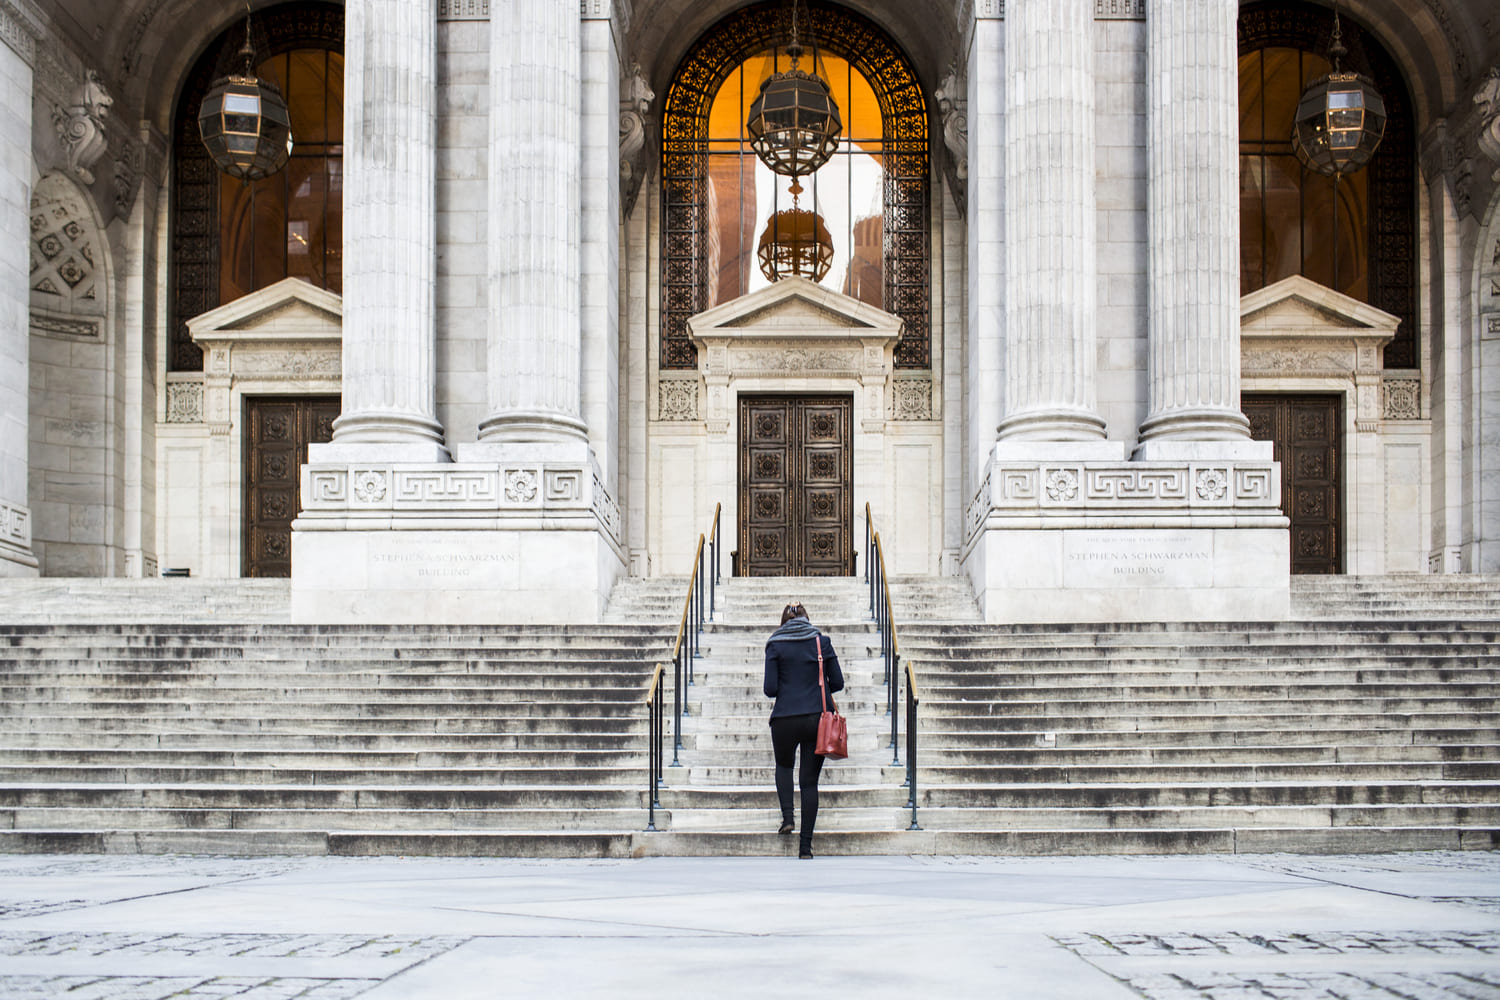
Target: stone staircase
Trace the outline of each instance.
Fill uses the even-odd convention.
[[[645,826],[645,685],[651,664],[667,652],[663,629],[650,626],[527,628],[116,624],[0,627],[0,851],[626,856],[632,849],[632,832]]]
[[[904,766],[896,766],[867,588],[857,579],[725,580],[689,693],[679,768],[668,768],[656,832],[645,833],[645,684],[652,664],[668,657],[687,583],[685,577],[621,582],[604,625],[563,627],[317,627],[286,624],[285,590],[251,581],[6,581],[0,655],[0,851],[406,854],[595,856],[792,853],[796,837],[778,837],[766,701],[760,693],[763,647],[786,601],[800,599],[834,640],[850,684],[839,703],[851,721],[851,758],[825,767],[817,853],[1111,853],[1181,851],[1359,851],[1496,847],[1500,835],[1500,579],[1411,577],[1297,579],[1292,622],[1183,625],[982,625],[966,581],[917,577],[892,583],[903,655],[916,666],[922,695],[918,830],[910,830]]]

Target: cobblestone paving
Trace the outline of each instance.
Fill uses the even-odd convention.
[[[0,976],[0,997],[10,1000],[162,1000],[181,998],[234,998],[238,1000],[346,1000],[375,987],[379,980],[240,977],[174,977],[72,976],[50,977],[28,976]]]

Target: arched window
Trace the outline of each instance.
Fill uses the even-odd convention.
[[[333,291],[342,290],[343,9],[326,2],[294,3],[256,13],[252,22],[260,77],[275,82],[287,99],[295,148],[287,166],[270,177],[249,184],[217,170],[200,141],[196,114],[206,92],[230,67],[244,39],[243,21],[227,30],[207,48],[190,73],[175,111],[173,149],[170,369],[178,371],[202,370],[202,354],[186,332],[188,319],[292,275]]]
[[[698,312],[766,285],[756,262],[756,245],[771,213],[791,207],[790,182],[761,165],[750,148],[743,123],[764,79],[788,67],[786,4],[773,0],[735,11],[696,42],[679,67],[666,97],[663,123],[663,216],[661,366],[667,369],[696,367],[696,352],[687,332],[687,319]],[[830,84],[844,123],[838,154],[810,178],[804,178],[800,205],[819,212],[834,242],[834,263],[823,284],[900,316],[906,322],[894,363],[900,368],[921,369],[930,365],[930,243],[928,209],[929,157],[926,102],[908,60],[878,26],[843,7],[815,2],[810,4],[820,75]],[[808,69],[811,50],[804,53],[801,69]]]
[[[1334,13],[1326,8],[1283,0],[1246,5],[1239,18],[1241,246],[1242,295],[1297,273],[1380,308],[1402,320],[1394,341],[1385,348],[1385,367],[1416,368],[1415,146],[1409,94],[1395,63],[1374,38],[1346,15],[1340,20],[1348,52],[1342,65],[1370,76],[1381,93],[1389,115],[1384,140],[1368,168],[1334,182],[1304,169],[1294,155],[1290,138],[1294,110],[1304,86],[1329,71],[1328,51]]]

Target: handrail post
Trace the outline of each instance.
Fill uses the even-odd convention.
[[[895,710],[896,691],[899,686],[899,676],[894,674],[888,698],[888,711],[891,721],[891,741],[890,746],[893,751],[892,767],[900,765],[899,748],[897,740],[898,734],[898,714]]]
[[[918,779],[917,774],[917,715],[918,703],[911,677],[908,675],[906,704],[907,712],[907,783],[909,790],[909,799],[908,804],[911,810],[911,823],[908,830],[921,830],[917,818]]]
[[[672,767],[681,767],[679,752],[683,747],[682,740],[682,720],[686,713],[686,703],[682,683],[681,650],[674,657],[674,717],[673,756]]]

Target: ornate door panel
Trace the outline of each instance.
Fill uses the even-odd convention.
[[[739,545],[741,574],[750,576],[847,575],[852,572],[852,397],[741,396],[740,401],[740,460]]]
[[[246,397],[245,414],[243,525],[243,575],[253,577],[289,577],[291,570],[290,539],[292,521],[300,508],[300,466],[307,461],[307,444],[329,442],[332,436],[331,424],[340,413],[340,397]]]
[[[1333,574],[1342,572],[1342,500],[1340,479],[1342,398],[1337,395],[1274,395],[1246,394],[1241,405],[1251,425],[1252,438],[1272,441],[1274,458],[1282,465],[1282,508],[1291,521],[1291,569],[1292,573]]]

